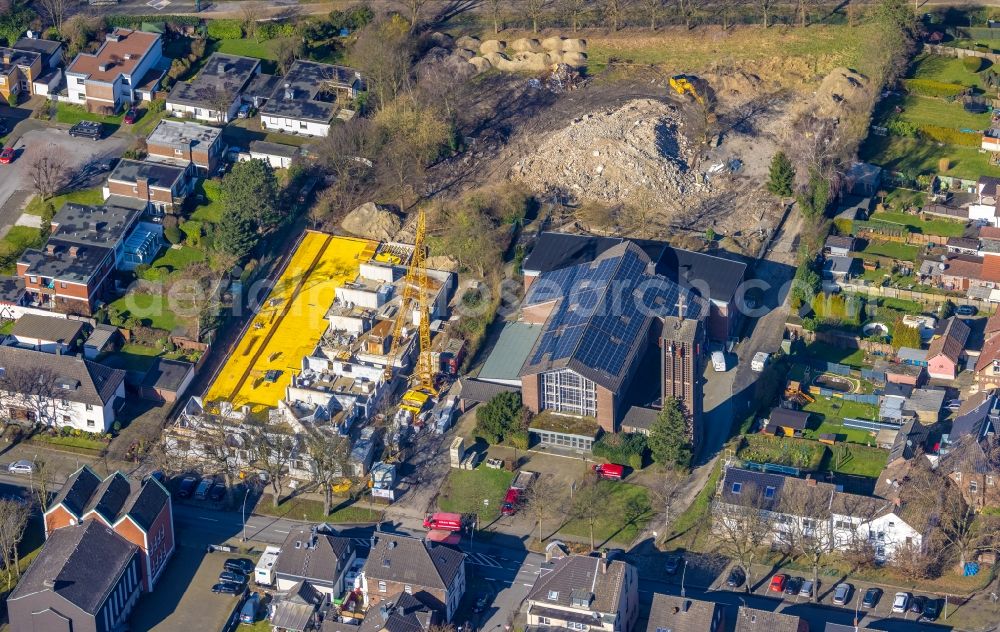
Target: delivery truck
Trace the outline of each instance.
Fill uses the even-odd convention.
[[[424,520],[423,527],[429,530],[458,531],[462,530],[463,522],[462,515],[457,513],[439,512],[427,516]]]
[[[624,466],[616,464],[599,464],[593,466],[593,470],[600,478],[610,480],[621,480],[624,475]]]

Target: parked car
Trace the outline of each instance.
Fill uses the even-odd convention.
[[[221,582],[214,585],[211,589],[213,593],[222,594],[228,594],[237,595],[243,592],[245,589],[244,585],[226,582]]]
[[[230,558],[224,564],[224,569],[227,571],[231,571],[240,573],[244,575],[248,575],[254,571],[255,565],[251,560],[244,558]]]
[[[71,137],[77,137],[88,138],[95,141],[100,139],[104,128],[100,122],[88,121],[80,121],[70,128],[69,133]]]
[[[680,567],[681,563],[681,557],[676,555],[671,555],[667,557],[665,564],[665,572],[669,575],[675,575],[678,571]]]
[[[138,119],[138,111],[134,108],[130,108],[126,113],[123,120],[125,124],[134,124]]]
[[[208,499],[214,502],[219,502],[225,497],[226,491],[226,487],[224,483],[220,481],[213,484],[208,493]]]
[[[853,588],[850,583],[840,583],[835,588],[833,599],[833,603],[839,605],[845,605],[850,599]]]
[[[800,586],[803,584],[804,580],[802,577],[791,577],[786,583],[784,590],[784,594],[788,595],[793,596],[797,594]]]
[[[227,582],[239,584],[246,584],[248,581],[248,576],[235,571],[223,571],[219,576],[219,580],[222,582]]]
[[[0,164],[10,164],[15,158],[15,151],[13,147],[4,147],[0,153]]]
[[[209,490],[215,482],[213,478],[208,477],[201,480],[194,493],[194,498],[197,500],[206,500]]]
[[[743,585],[745,581],[745,575],[742,569],[737,567],[731,571],[726,581],[726,585],[731,588],[737,588]]]
[[[918,614],[922,614],[927,600],[927,598],[922,596],[913,596],[910,602],[909,609],[910,612]]]
[[[862,606],[868,608],[874,608],[878,603],[882,595],[882,589],[875,587],[869,587],[866,591],[862,600]]]
[[[260,593],[254,592],[245,601],[240,614],[240,622],[246,624],[252,624],[256,622],[260,607]]]
[[[892,608],[893,613],[905,613],[907,610],[910,602],[911,594],[906,592],[897,592],[894,597]]]
[[[178,496],[181,498],[186,498],[191,497],[198,485],[200,478],[194,475],[188,475],[181,480],[178,491]]]
[[[812,598],[814,591],[814,582],[811,580],[807,580],[803,582],[798,594],[801,597]]]
[[[973,316],[977,314],[978,310],[975,306],[969,305],[960,305],[955,309],[955,314],[959,316]]]
[[[941,607],[941,601],[938,599],[929,598],[927,599],[922,612],[922,618],[933,621],[937,619],[940,613]]]
[[[776,574],[772,579],[770,583],[769,590],[772,592],[776,592],[780,593],[783,592],[786,583],[788,579],[788,576],[784,574]]]
[[[488,593],[484,593],[478,597],[475,603],[473,608],[473,612],[477,614],[485,611],[489,606],[492,597]]]
[[[12,474],[32,474],[34,470],[34,465],[32,461],[26,460],[18,460],[8,465],[8,472]]]

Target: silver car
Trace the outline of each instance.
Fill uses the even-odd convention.
[[[12,463],[8,466],[8,472],[12,474],[32,474],[34,470],[34,465],[32,461],[26,460],[19,460]]]
[[[839,605],[845,605],[849,600],[852,589],[852,586],[848,583],[840,583],[835,588],[833,603]]]
[[[798,593],[799,597],[812,598],[814,589],[814,582],[811,580],[805,580],[802,584]]]

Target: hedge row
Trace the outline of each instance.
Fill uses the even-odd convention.
[[[201,22],[200,18],[192,16],[162,15],[112,15],[106,17],[105,21],[108,27],[115,28],[115,27],[135,29],[140,28],[143,23],[166,23],[178,26],[198,26]]]
[[[919,128],[922,135],[927,138],[934,141],[953,145],[973,147],[981,147],[982,135],[978,133],[973,133],[963,132],[957,129],[930,125],[924,125]]]
[[[963,93],[967,89],[965,86],[937,81],[928,79],[904,79],[904,85],[910,94],[931,97],[945,97],[956,96]]]
[[[643,456],[647,449],[647,440],[645,435],[634,433],[615,433],[611,434],[604,434],[592,447],[592,452],[595,456],[606,459],[611,462],[626,465],[636,470],[641,469],[643,462]]]
[[[221,20],[212,20],[207,23],[207,33],[210,38],[218,40],[234,40],[243,38],[243,30],[239,21],[230,19],[223,19]]]

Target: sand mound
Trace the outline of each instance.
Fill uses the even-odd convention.
[[[491,53],[502,53],[506,50],[506,46],[505,42],[497,40],[487,40],[482,42],[479,50],[484,56]]]
[[[861,75],[846,68],[837,68],[830,72],[823,80],[817,89],[815,97],[815,116],[825,118],[838,118],[844,108],[850,106],[864,98],[868,83],[868,79]]]
[[[547,50],[554,51],[562,51],[563,39],[558,36],[555,36],[544,39],[541,43],[542,47]]]
[[[514,51],[521,52],[540,52],[544,50],[539,41],[533,38],[520,38],[511,43],[511,47]]]
[[[564,52],[561,57],[561,61],[566,64],[573,67],[577,67],[577,68],[586,66],[587,62],[587,58],[586,54],[579,52]]]
[[[368,202],[356,208],[345,216],[341,223],[341,227],[346,231],[356,236],[383,241],[391,240],[400,230],[402,222],[398,215],[387,207],[378,205],[372,202]]]
[[[458,271],[458,261],[451,256],[443,255],[439,256],[429,257],[424,261],[427,268],[435,270],[450,271]]]
[[[492,68],[492,64],[487,58],[481,57],[473,57],[467,61],[474,67],[477,73],[484,72]]]
[[[481,40],[472,36],[465,35],[458,38],[455,42],[456,47],[474,51],[478,51],[481,45]]]
[[[533,152],[515,163],[510,176],[540,192],[559,188],[579,198],[612,203],[627,203],[650,198],[658,202],[669,203],[685,192],[695,181],[687,166],[695,154],[680,130],[682,123],[667,104],[650,99],[637,99],[629,102],[618,109],[590,114],[574,121],[570,125],[543,138]]]
[[[561,50],[567,52],[573,52],[580,53],[585,52],[587,48],[587,40],[570,38],[563,41]]]

